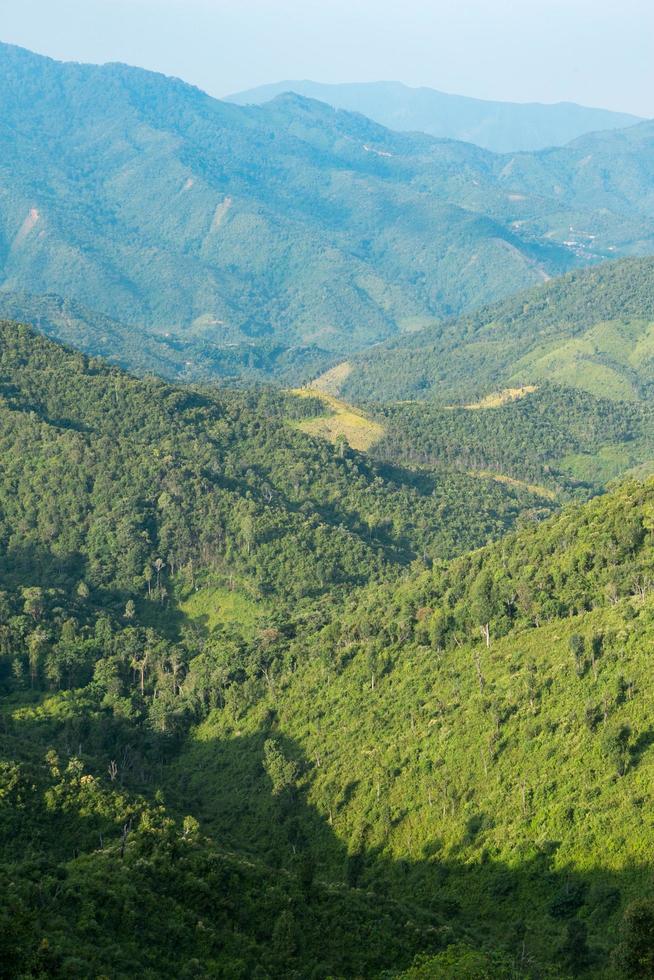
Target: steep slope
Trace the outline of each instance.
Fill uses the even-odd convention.
[[[485,307],[475,313],[401,339],[348,360],[349,369],[329,389],[355,400],[369,398],[384,400],[432,398],[442,403],[466,404],[503,389],[547,381],[587,391],[597,396],[631,400],[648,399],[653,379],[652,344],[654,316],[654,260],[632,259],[570,274],[514,298]]]
[[[533,151],[567,143],[584,134],[595,131],[623,128],[643,120],[633,115],[586,107],[571,103],[552,104],[495,102],[444,93],[427,87],[413,88],[397,82],[325,84],[306,80],[294,80],[265,85],[229,96],[228,101],[243,105],[264,103],[286,92],[293,92],[345,110],[358,112],[393,130],[423,132],[436,137],[467,141],[496,152]]]
[[[315,347],[288,348],[271,341],[251,342],[221,346],[204,337],[184,336],[124,324],[56,295],[33,295],[0,291],[0,318],[30,324],[43,334],[89,355],[99,357],[139,375],[152,374],[177,382],[214,382],[247,384],[275,379],[283,383],[292,384],[332,363],[334,356]]]
[[[209,829],[232,846],[290,861],[292,853],[291,825],[275,827],[265,805],[253,813],[248,801],[259,794],[255,752],[245,760],[237,751],[245,738],[274,738],[286,757],[303,760],[293,779],[350,853],[350,873],[362,887],[386,894],[411,896],[427,909],[449,911],[452,926],[505,951],[514,967],[539,976],[646,977],[635,965],[638,949],[650,949],[654,935],[651,816],[652,798],[651,666],[654,482],[632,484],[532,529],[393,587],[360,592],[317,636],[300,633],[292,646],[298,666],[291,674],[279,659],[260,688],[261,701],[244,712],[236,693],[196,729],[172,770],[169,786],[184,778],[184,797]],[[631,902],[650,900],[630,959],[628,926],[621,935],[620,921]],[[299,837],[338,873],[332,857],[300,819]],[[410,976],[504,976],[489,972],[416,972]],[[220,781],[205,778],[218,769]]]
[[[134,378],[10,323],[0,326],[0,850],[2,965],[9,976],[165,976],[304,977],[473,976],[494,978],[616,977],[635,959],[650,914],[631,903],[651,897],[651,673],[654,482],[634,483],[446,563],[439,528],[468,530],[495,513],[486,495],[422,488],[408,471],[379,467],[357,452],[306,437],[291,424],[325,411],[319,399],[268,392],[210,394]],[[611,967],[623,918],[625,943]]]
[[[61,64],[6,45],[0,47],[0,172],[5,190],[0,201],[0,289],[14,294],[56,294],[137,330],[141,326],[237,350],[265,349],[311,347],[344,354],[492,300],[575,266],[654,248],[654,205],[651,198],[652,126],[647,123],[553,152],[499,157],[468,144],[392,132],[363,117],[290,94],[261,107],[241,107],[217,101],[179,81],[121,65]]]
[[[289,650],[288,640],[303,629],[319,630],[355,585],[397,574],[418,551],[458,549],[483,512],[498,532],[506,522],[497,504],[513,498],[492,485],[480,500],[480,481],[454,479],[449,487],[382,468],[342,445],[336,449],[300,434],[288,420],[304,421],[323,406],[311,396],[298,399],[272,392],[207,394],[149,379],[141,380],[57,345],[24,326],[3,322],[0,326],[0,876],[5,900],[0,912],[2,968],[9,976],[199,976],[359,977],[407,968],[417,953],[434,953],[466,931],[453,931],[450,911],[363,891],[345,848],[300,789],[291,788],[299,761],[290,763],[273,730],[229,744],[235,765],[246,767],[239,791],[265,773],[265,795],[257,794],[255,810],[264,805],[274,826],[292,835],[293,860],[272,848],[263,857],[203,835],[184,776],[169,793],[164,783],[190,727],[227,700],[245,711],[259,701],[259,682]],[[310,850],[291,828],[313,826]]]
[[[453,164],[487,167],[480,150],[394,135],[364,119],[291,97],[266,108],[240,108],[217,101],[180,82],[123,66],[63,65],[4,45],[0,50],[4,198],[1,212],[5,288],[15,292],[58,293],[120,320],[198,333],[224,344],[266,338],[346,350],[389,336],[403,325],[475,302],[480,286],[457,274],[455,257],[440,263],[433,246],[447,239],[463,266],[476,254],[486,277],[485,289],[497,295],[514,285],[537,280],[540,261],[567,262],[567,250],[540,249],[482,214],[473,214],[453,202],[445,187],[432,199],[410,184],[416,173],[433,163],[446,184]],[[421,250],[427,263],[425,283],[415,281],[414,259]]]

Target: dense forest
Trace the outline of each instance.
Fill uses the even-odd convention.
[[[633,481],[547,519],[546,498],[445,467],[419,469],[306,435],[299,427],[325,410],[321,400],[268,390],[208,392],[132,377],[8,322],[0,326],[0,691],[0,840],[3,894],[0,972],[9,977],[219,977],[538,978],[650,976],[654,907],[650,880],[651,742],[649,710],[654,483]],[[570,402],[570,433],[597,425],[605,406],[581,397]],[[605,421],[618,434],[643,420],[618,404]],[[537,398],[504,462],[529,439]],[[552,388],[541,395],[567,405],[570,395]]]
[[[601,491],[607,483],[633,469],[647,470],[654,456],[654,414],[648,402],[619,401],[592,395],[582,390],[545,383],[534,390],[516,389],[516,397],[493,397],[466,408],[445,408],[429,401],[371,406],[374,415],[384,427],[384,434],[370,450],[378,458],[424,468],[447,468],[469,473],[490,473],[520,481],[562,500],[580,499]]]
[[[173,381],[242,386],[274,381],[283,384],[293,384],[330,367],[334,357],[314,346],[288,348],[264,339],[255,345],[251,342],[222,346],[201,335],[183,336],[126,325],[74,302],[55,295],[32,295],[3,290],[0,294],[0,318],[33,325],[40,332],[87,354],[100,357],[137,375],[153,374]]]
[[[357,112],[286,91],[262,105],[220,101],[178,79],[121,64],[64,63],[0,43],[0,980],[652,980],[654,976],[654,314],[654,121],[589,133],[566,145],[507,154],[405,128],[397,133]],[[571,105],[506,107],[458,100],[457,126],[493,127],[493,141],[511,139],[519,118],[556,117],[567,128],[580,113]],[[407,113],[427,96],[390,86]]]

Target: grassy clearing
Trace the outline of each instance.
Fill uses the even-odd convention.
[[[650,325],[641,320],[632,322],[613,321],[596,324],[582,335],[554,345],[548,349],[536,348],[516,363],[513,376],[519,377],[527,375],[585,390],[597,396],[616,399],[632,400],[638,397],[636,387],[639,371],[644,361],[651,357],[653,339]]]
[[[344,437],[351,448],[360,451],[366,451],[384,435],[385,430],[382,426],[357,409],[324,392],[311,388],[295,389],[290,393],[298,397],[319,397],[330,413],[320,417],[308,419],[295,423],[300,430],[312,436],[325,439],[335,443],[339,437]]]
[[[527,385],[522,387],[512,388],[508,388],[498,392],[490,394],[482,399],[478,402],[464,405],[467,410],[479,410],[496,408],[523,398],[537,390],[537,386],[533,385]]]
[[[308,387],[315,391],[338,396],[342,386],[352,372],[353,368],[350,362],[345,361],[336,365],[311,382]]]
[[[503,484],[521,489],[526,490],[535,495],[551,501],[556,500],[556,494],[551,490],[543,486],[535,484],[531,484],[505,475],[483,470],[485,471],[470,471],[467,475],[481,479],[490,479]]]
[[[262,606],[239,592],[230,590],[225,587],[206,587],[191,594],[179,607],[187,618],[200,622],[210,630],[218,626],[231,624],[238,625],[244,633],[253,633],[264,610]]]
[[[590,483],[597,482],[606,483],[623,475],[633,467],[637,466],[642,462],[634,452],[634,447],[629,447],[618,445],[608,445],[603,447],[596,453],[584,453],[570,454],[562,459],[560,463],[562,469],[577,480]]]

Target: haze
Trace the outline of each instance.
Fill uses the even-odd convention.
[[[97,62],[122,61],[181,77],[218,96],[281,79],[306,78],[329,82],[391,79],[476,97],[516,101],[570,101],[654,117],[654,71],[650,45],[654,32],[654,8],[645,0],[614,2],[577,0],[406,0],[401,4],[387,0],[31,0],[0,0],[0,39],[58,58]]]

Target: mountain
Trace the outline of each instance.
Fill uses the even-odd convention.
[[[548,503],[524,488],[502,487],[494,481],[454,472],[416,473],[400,466],[388,467],[348,448],[347,443],[332,445],[301,432],[304,425],[323,410],[319,399],[296,397],[265,389],[245,393],[174,388],[155,378],[138,379],[40,337],[27,327],[0,321],[0,426],[4,459],[0,489],[0,546],[3,550],[2,576],[29,574],[36,586],[40,579],[69,587],[82,578],[92,588],[136,592],[145,588],[142,570],[161,558],[169,569],[186,568],[196,583],[202,569],[215,584],[259,598],[315,596],[400,571],[419,556],[443,558],[495,538],[513,525],[523,510],[548,508]]]
[[[585,391],[595,396],[630,401],[649,401],[654,381],[652,347],[654,316],[654,260],[645,258],[620,261],[572,273],[497,304],[491,304],[474,313],[381,346],[341,364],[315,383],[352,400],[433,399],[442,404],[467,404],[503,390],[549,382]]]
[[[418,474],[383,467],[339,442],[334,446],[298,430],[325,408],[311,393],[199,391],[133,377],[10,322],[0,325],[0,801],[1,963],[7,976],[296,977],[472,977],[521,980],[648,977],[654,945],[654,892],[651,879],[652,739],[649,693],[652,686],[654,481],[633,481],[539,523],[531,520],[501,540],[445,560],[433,535],[437,526],[454,527],[464,499],[460,487],[419,489]],[[488,501],[476,487],[463,530]]]
[[[361,113],[388,128],[399,131],[423,132],[435,137],[466,141],[496,152],[536,151],[547,147],[563,145],[586,133],[623,128],[643,120],[633,115],[582,106],[572,103],[549,104],[497,102],[448,94],[426,87],[413,88],[398,82],[324,84],[307,80],[294,80],[261,86],[226,97],[228,101],[243,105],[265,103],[284,93],[291,92],[326,103],[340,109]]]
[[[498,298],[575,266],[654,249],[654,202],[651,195],[654,124],[587,137],[561,150],[499,157],[468,144],[392,132],[369,120],[298,96],[284,96],[263,107],[241,107],[218,101],[177,80],[120,65],[62,64],[4,44],[0,49],[0,165],[4,190],[0,200],[0,292],[59,296],[138,332],[145,330],[238,351],[264,350],[310,348],[296,356],[312,361],[317,350],[345,354]],[[109,351],[101,340],[95,353]]]

